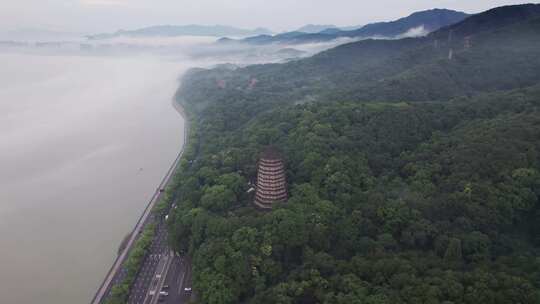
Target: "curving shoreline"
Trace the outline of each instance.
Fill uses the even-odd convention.
[[[173,178],[185,150],[189,133],[189,121],[182,105],[180,104],[173,98],[172,103],[173,107],[180,115],[183,118],[184,124],[183,128],[184,134],[183,142],[180,151],[172,164],[159,184],[156,190],[140,216],[131,232],[129,232],[129,238],[124,239],[122,242],[125,246],[117,255],[113,263],[92,299],[90,303],[95,304],[102,303],[110,291],[113,286],[113,280],[117,274],[122,269],[122,265],[126,260],[130,251],[134,246],[139,235],[137,232],[142,231],[147,223],[148,218],[154,208],[161,200],[163,193],[159,190],[165,188]]]

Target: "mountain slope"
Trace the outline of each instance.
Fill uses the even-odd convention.
[[[358,29],[346,31],[332,28],[315,33],[305,33],[301,34],[302,31],[280,34],[269,37],[251,37],[239,41],[246,43],[266,44],[271,43],[282,43],[293,44],[328,41],[344,37],[348,38],[363,39],[373,37],[395,38],[401,35],[407,35],[409,31],[417,29],[416,35],[420,35],[429,33],[438,29],[461,21],[469,15],[461,12],[443,9],[434,9],[415,13],[407,17],[402,18],[395,21],[374,23],[366,25]]]
[[[425,37],[386,41],[369,40],[344,45],[307,59],[284,64],[261,65],[236,69],[229,66],[210,70],[193,70],[186,76],[176,97],[191,115],[193,130],[179,174],[169,231],[176,250],[188,252],[194,263],[193,285],[201,303],[366,303],[389,304],[446,303],[537,304],[540,297],[540,148],[540,18],[534,5],[497,8]],[[257,162],[261,151],[269,145],[280,148],[285,162],[290,198],[264,213],[254,208],[250,188],[257,175]]]
[[[354,37],[371,37],[375,36],[394,37],[407,32],[408,30],[419,27],[423,27],[426,32],[431,32],[446,26],[454,24],[463,20],[469,16],[462,12],[455,11],[444,9],[435,9],[413,13],[413,15],[390,22],[385,22],[369,24],[357,30],[339,33],[339,36]]]
[[[540,16],[540,5],[536,4],[526,4],[522,5],[517,5],[498,7],[477,15],[472,18],[468,18],[462,21],[449,26],[435,34],[431,35],[437,38],[446,38],[445,35],[451,31],[456,35],[462,37],[486,31],[493,31],[499,28],[524,21],[533,18]]]
[[[339,99],[344,100],[393,100],[397,99],[420,100],[442,99],[489,90],[508,89],[530,85],[538,80],[540,68],[540,45],[538,5],[503,7],[470,17],[461,23],[437,31],[426,37],[395,40],[365,40],[340,46],[309,58],[284,64],[251,66],[222,74],[218,71],[201,72],[193,78],[210,88],[214,87],[215,78],[221,78],[231,84],[225,89],[215,88],[217,94],[228,96],[256,96],[262,100],[271,100],[275,102],[301,102],[307,100]],[[240,89],[249,78],[258,78],[258,85],[246,92]],[[474,27],[470,24],[484,24],[490,20],[494,24],[493,29],[482,26]],[[193,94],[202,94],[198,99],[204,99],[204,93],[194,90]],[[524,12],[528,19],[523,20]]]

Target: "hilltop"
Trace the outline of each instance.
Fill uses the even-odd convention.
[[[330,29],[339,30],[337,26],[328,24],[328,25],[312,24],[310,24],[303,26],[295,31],[297,32],[310,33],[318,33],[322,31]]]
[[[461,22],[434,32],[426,37],[395,40],[366,40],[342,45],[309,58],[284,64],[256,65],[222,74],[218,71],[210,71],[196,75],[198,83],[206,83],[218,75],[232,84],[245,82],[248,77],[256,77],[261,85],[249,92],[250,96],[277,101],[301,101],[307,97],[316,100],[330,99],[369,100],[406,99],[420,101],[454,97],[489,90],[506,89],[528,85],[535,81],[540,69],[540,58],[536,55],[540,48],[537,4],[515,7],[502,7],[478,15],[474,15]],[[238,91],[230,94],[245,93]]]
[[[311,32],[305,33],[300,29],[296,31],[279,34],[274,36],[268,35],[261,35],[238,40],[237,42],[253,44],[283,43],[288,44],[294,44],[329,41],[339,38],[346,38],[363,39],[376,37],[381,38],[398,38],[401,36],[421,36],[449,25],[454,24],[464,19],[468,16],[466,13],[444,9],[433,9],[414,13],[409,16],[390,22],[381,22],[369,24],[353,30],[342,30],[335,28],[327,28],[318,32]],[[227,42],[232,42],[228,39]]]

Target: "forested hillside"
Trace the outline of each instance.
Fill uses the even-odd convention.
[[[184,93],[192,103],[202,103],[214,96],[224,99],[242,97],[267,102],[298,102],[316,100],[352,100],[365,101],[398,99],[419,101],[442,99],[488,91],[518,88],[533,84],[540,75],[540,5],[526,5],[522,6],[498,8],[483,14],[475,15],[453,26],[435,32],[425,38],[394,40],[367,40],[340,46],[307,59],[283,64],[256,65],[234,70],[213,70],[198,73],[189,78],[190,84],[185,86]],[[257,79],[257,86],[249,86],[251,79]],[[223,83],[224,87],[217,85]]]
[[[202,303],[462,303],[540,303],[540,112],[540,17],[537,4],[499,8],[473,17],[424,38],[387,41],[364,41],[339,47],[307,59],[280,65],[262,65],[236,69],[225,67],[209,70],[194,70],[186,76],[177,96],[190,115],[193,128],[175,188],[175,208],[169,224],[173,246],[194,258],[194,288]],[[291,198],[268,213],[254,209],[247,181],[255,180],[258,155],[268,145],[279,147],[285,158]]]

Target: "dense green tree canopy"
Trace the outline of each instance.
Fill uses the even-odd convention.
[[[445,50],[433,51],[433,40],[448,34],[448,28],[426,38],[391,41],[361,42],[332,50],[309,59],[282,65],[257,66],[234,70],[191,71],[177,97],[191,114],[193,128],[177,186],[170,230],[173,245],[194,257],[194,287],[203,303],[467,303],[540,303],[540,129],[539,18],[498,25],[497,30],[469,33],[470,23],[463,25],[462,31],[475,36],[472,50],[458,50],[450,62]],[[264,213],[252,207],[253,195],[247,192],[256,177],[256,163],[263,148],[269,144],[279,147],[285,159],[291,199]],[[247,90],[241,86],[252,77],[259,77],[258,89]],[[227,79],[227,88],[216,88],[215,80]],[[350,54],[361,56],[348,62]]]

